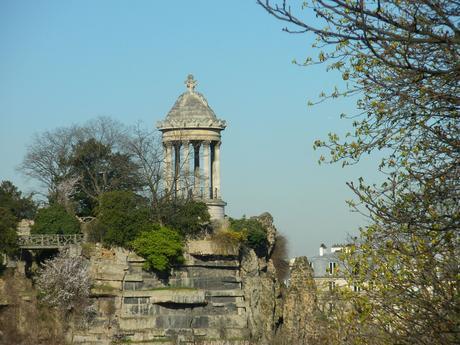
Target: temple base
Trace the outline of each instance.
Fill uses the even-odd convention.
[[[208,200],[204,200],[205,204],[207,205],[209,214],[210,214],[211,220],[223,220],[225,215],[225,206],[228,204],[222,200],[218,199],[206,199]]]

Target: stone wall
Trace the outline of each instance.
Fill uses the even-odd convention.
[[[89,255],[91,275],[94,279],[94,287],[92,291],[92,298],[98,311],[98,316],[87,330],[74,331],[71,337],[75,344],[86,345],[128,341],[132,343],[153,344],[163,343],[168,344],[206,344],[219,345],[228,344],[241,345],[246,344],[251,335],[248,329],[247,306],[241,280],[239,253],[220,252],[211,241],[201,241],[188,242],[184,265],[174,268],[169,279],[162,279],[151,272],[146,272],[142,267],[144,260],[133,253],[122,249],[107,249],[95,246]]]

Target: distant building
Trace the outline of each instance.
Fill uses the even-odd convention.
[[[344,278],[342,269],[344,269],[338,254],[343,250],[343,246],[335,245],[330,248],[330,251],[323,243],[319,248],[319,255],[308,258],[310,265],[313,270],[313,277],[317,287],[319,304],[323,311],[330,311],[333,309],[335,302],[333,298],[332,298],[334,290],[339,287],[346,286],[347,282]]]
[[[307,257],[313,272],[313,278],[317,286],[318,304],[323,311],[331,311],[337,302],[336,296],[334,294],[335,290],[340,287],[348,286],[347,280],[345,278],[344,271],[346,268],[340,258],[340,253],[347,249],[347,245],[334,244],[329,250],[324,243],[319,246],[319,252],[317,256]],[[360,292],[361,290],[358,285],[349,286],[354,292]],[[289,261],[290,267],[292,267],[295,261],[295,257]],[[289,285],[289,280],[287,280],[285,284]]]

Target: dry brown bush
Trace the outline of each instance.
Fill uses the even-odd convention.
[[[242,232],[238,232],[230,230],[219,230],[213,233],[211,238],[215,244],[222,252],[229,253],[234,253],[245,240],[246,233]]]
[[[288,245],[286,237],[280,234],[277,234],[274,248],[271,255],[271,259],[275,267],[278,280],[282,282],[288,277],[289,273],[288,250]]]

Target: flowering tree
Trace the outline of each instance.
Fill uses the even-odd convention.
[[[52,259],[46,261],[40,271],[36,281],[37,287],[42,296],[42,301],[54,307],[60,308],[64,308],[69,311],[76,309],[79,306],[86,305],[85,301],[89,295],[91,283],[89,274],[87,261],[81,257],[70,257],[67,252],[63,251],[59,255]]]

